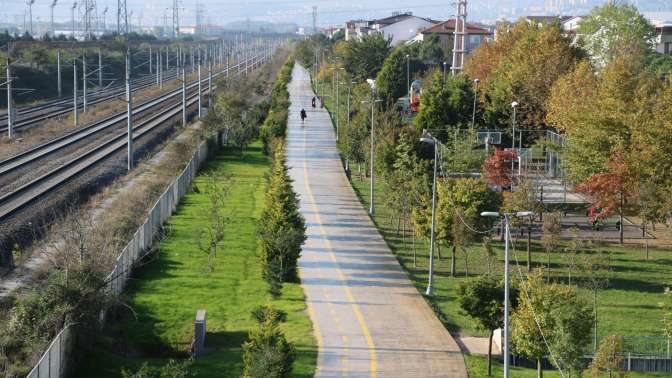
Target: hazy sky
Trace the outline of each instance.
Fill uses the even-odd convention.
[[[302,25],[310,25],[312,21],[312,5],[318,6],[318,25],[325,26],[341,23],[349,19],[358,18],[370,19],[387,16],[396,11],[411,11],[415,14],[436,19],[445,19],[452,16],[455,11],[454,0],[447,1],[429,0],[420,1],[414,0],[286,0],[180,0],[182,26],[195,24],[196,3],[203,5],[205,22],[219,24],[246,19],[296,23]],[[506,16],[514,18],[523,14],[535,14],[558,13],[557,8],[552,8],[550,4],[560,5],[560,12],[587,12],[592,6],[604,3],[607,0],[470,0],[469,5],[469,19],[474,20],[491,20]],[[142,15],[142,25],[162,24],[165,13],[170,21],[173,0],[127,0],[129,11],[133,11],[132,23],[138,24]],[[0,22],[22,23],[24,16],[27,12],[26,0],[0,0]],[[71,7],[74,0],[58,0],[53,14],[56,22],[69,22],[71,18]],[[33,21],[48,21],[51,0],[34,0],[33,11]],[[96,0],[99,17],[107,5],[109,9],[106,18],[108,25],[116,22],[116,14],[117,0]],[[642,8],[649,10],[671,10],[672,0],[640,0],[635,2]],[[77,18],[81,9],[77,9]]]

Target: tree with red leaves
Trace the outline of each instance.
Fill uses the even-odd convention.
[[[624,208],[627,198],[630,194],[629,188],[632,178],[631,173],[621,153],[614,153],[606,163],[603,172],[593,174],[575,188],[577,192],[586,194],[592,202],[594,207],[600,211],[596,214],[596,218],[602,218],[617,213],[620,219],[619,236],[621,245],[623,242],[623,214]]]
[[[491,185],[503,188],[508,187],[510,188],[513,180],[512,163],[517,157],[516,152],[511,150],[496,149],[493,155],[490,156],[486,161],[483,168],[487,182]]]

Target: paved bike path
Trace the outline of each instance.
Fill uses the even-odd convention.
[[[327,110],[311,107],[312,92],[308,72],[297,64],[293,71],[293,78],[288,88],[291,102],[288,127],[287,148],[287,161],[295,190],[301,198],[301,212],[306,217],[308,239],[305,244],[299,264],[301,277],[319,346],[317,377],[467,377],[464,361],[457,344],[439,321],[407,277],[358,200],[345,175],[335,145],[335,136]],[[303,123],[298,114],[303,107],[309,114]]]

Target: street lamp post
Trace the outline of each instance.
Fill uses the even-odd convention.
[[[515,152],[515,148],[516,130],[515,131],[516,125],[516,110],[519,104],[515,101],[514,100],[511,104],[512,109],[513,107],[512,129],[512,152],[516,153]],[[512,171],[512,175],[514,170],[515,159],[512,159],[512,163],[511,165]]]
[[[504,369],[504,378],[509,378],[509,311],[510,307],[509,298],[509,249],[510,227],[509,222],[511,217],[523,218],[532,216],[532,212],[528,211],[522,211],[515,213],[507,213],[501,214],[497,212],[482,212],[481,216],[485,217],[502,218],[504,222],[505,230],[505,250],[504,273],[504,326],[503,347]]]
[[[410,99],[410,55],[408,54],[406,54],[406,60],[407,66],[406,64],[407,72],[407,96],[409,96],[409,101]]]
[[[445,85],[446,79],[446,73],[447,63],[445,60],[443,63],[442,84],[442,86]]]
[[[350,140],[347,136],[347,134],[350,130],[350,112],[351,90],[352,86],[356,82],[352,81],[351,81],[349,86],[348,87],[347,109],[347,121],[346,138],[346,142],[348,145],[346,149],[346,160],[345,164],[346,166],[345,168],[349,175],[349,140]]]
[[[438,160],[438,151],[439,143],[427,130],[423,130],[423,134],[419,141],[433,145],[434,151],[433,183],[432,188],[432,215],[431,222],[430,241],[429,264],[429,272],[428,285],[425,294],[429,296],[433,295],[433,254],[435,242],[435,226],[436,204],[436,184]]]
[[[370,204],[369,213],[372,217],[375,213],[374,198],[374,167],[375,163],[374,154],[374,143],[375,137],[374,118],[374,114],[375,104],[383,100],[375,99],[375,80],[369,79],[367,81],[370,85],[372,89],[372,97],[371,101],[361,101],[364,103],[371,103],[371,126],[370,141],[371,139],[370,148]]]
[[[476,109],[478,92],[479,79],[474,79],[474,84],[475,88],[474,93],[473,110],[472,115],[472,129],[474,128],[475,124]]]

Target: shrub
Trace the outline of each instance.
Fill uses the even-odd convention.
[[[296,357],[296,352],[293,346],[288,342],[278,326],[281,318],[280,313],[269,305],[265,305],[263,309],[258,309],[253,312],[253,316],[259,320],[259,328],[250,332],[248,340],[243,344],[244,354],[243,358],[244,362],[244,367],[243,378],[279,378],[288,377],[291,372],[292,364]]]

